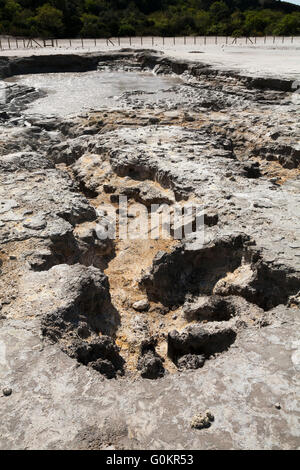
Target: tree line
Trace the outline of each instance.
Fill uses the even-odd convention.
[[[88,37],[92,38],[101,37],[155,35],[163,36],[196,35],[258,36],[269,35],[300,35],[300,8],[295,5],[275,0],[133,0],[0,0],[0,34],[7,34],[15,36],[38,37]]]

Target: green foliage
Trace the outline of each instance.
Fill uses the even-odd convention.
[[[300,35],[300,13],[298,12],[294,12],[294,13],[283,16],[279,22],[277,24],[274,29],[274,34],[277,35]]]
[[[108,37],[112,36],[157,35],[173,36],[178,35],[231,35],[235,36],[272,34],[277,35],[295,35],[300,34],[300,7],[277,0],[119,0],[0,0],[0,32],[14,35],[56,37]]]
[[[60,37],[64,31],[63,16],[62,11],[54,7],[48,3],[47,3],[37,8],[37,14],[33,17],[31,26],[32,30],[36,30],[40,35],[46,37],[51,36]]]
[[[229,16],[230,12],[229,8],[228,7],[224,1],[217,1],[212,4],[209,9],[210,14],[212,22],[217,23],[224,21]]]
[[[80,31],[80,36],[83,37],[95,38],[104,37],[109,37],[110,33],[106,26],[101,20],[98,16],[91,14],[84,13],[81,17],[82,27]]]

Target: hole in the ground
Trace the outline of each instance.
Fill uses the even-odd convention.
[[[83,180],[79,179],[81,180],[78,180],[80,192],[86,197],[89,199],[94,199],[98,197],[98,192],[92,189],[87,187]]]
[[[238,236],[225,239],[219,239],[210,246],[204,247],[191,246],[177,247],[170,253],[161,253],[154,259],[152,268],[149,274],[144,275],[140,282],[142,287],[146,290],[149,299],[170,306],[183,303],[187,294],[197,294],[210,295],[214,287],[219,280],[226,276],[228,272],[232,272],[240,266],[244,258],[248,257],[248,253],[244,245],[247,237],[243,236]]]
[[[199,366],[194,368],[202,367],[204,360],[217,353],[225,352],[234,342],[236,338],[236,332],[230,328],[226,328],[219,330],[215,330],[211,331],[198,325],[193,325],[188,327],[181,333],[175,330],[170,332],[168,335],[168,356],[176,365],[181,358],[189,359],[194,362]],[[182,365],[179,361],[179,366],[183,366]],[[193,356],[199,356],[196,358]]]
[[[295,294],[299,291],[300,283],[299,275],[297,272],[290,270],[284,266],[277,267],[268,265],[264,262],[260,262],[257,267],[256,273],[257,273],[253,281],[241,291],[241,295],[248,301],[256,304],[265,310],[269,310],[281,304],[286,304],[290,296]]]
[[[280,304],[286,304],[290,296],[296,294],[299,289],[299,274],[285,266],[275,266],[264,262],[261,258],[261,253],[248,247],[249,239],[244,235],[238,235],[216,240],[208,246],[187,245],[177,247],[170,253],[159,253],[154,260],[150,271],[141,278],[140,285],[145,289],[149,299],[169,307],[183,303],[188,296],[210,296],[214,294],[225,297],[231,295],[241,297],[265,310],[269,310]],[[230,306],[225,299],[224,303],[219,300],[215,307],[210,307],[202,310],[204,317],[209,320],[212,312],[226,321],[233,313]]]
[[[236,315],[236,307],[229,299],[219,296],[204,296],[199,298],[198,298],[196,302],[186,302],[183,308],[185,318],[189,321],[204,321],[202,320],[211,321],[227,321]]]
[[[66,353],[84,365],[91,367],[107,377],[108,378],[113,378],[117,375],[124,375],[124,366],[125,362],[119,353],[119,349],[110,337],[105,335],[94,339],[90,342],[82,341],[78,339],[72,343],[72,345],[65,348]]]

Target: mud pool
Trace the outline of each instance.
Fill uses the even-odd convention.
[[[157,76],[150,72],[144,72],[93,71],[82,73],[47,73],[23,75],[6,79],[8,83],[15,83],[35,88],[42,91],[46,92],[47,96],[32,102],[27,110],[27,114],[51,114],[59,116],[66,116],[94,109],[113,108],[118,108],[119,104],[118,100],[125,93],[135,92],[144,101],[154,103],[158,102],[161,98],[172,97],[173,92],[172,87],[183,82],[178,77],[170,76]]]

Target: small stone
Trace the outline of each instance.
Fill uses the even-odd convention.
[[[77,333],[80,338],[84,339],[88,338],[91,334],[91,333],[87,325],[85,324],[80,324],[77,330]]]
[[[187,354],[178,359],[177,363],[177,367],[179,370],[192,369],[197,369],[203,367],[203,366],[205,362],[205,356],[203,355],[191,354]]]
[[[158,124],[160,120],[158,119],[160,118],[154,117],[150,117],[149,120],[149,124]]]
[[[2,391],[4,396],[10,396],[12,393],[12,389],[10,388],[4,388]]]
[[[103,187],[104,192],[108,194],[111,194],[115,192],[116,191],[116,187],[114,185],[108,184],[104,184]]]
[[[191,421],[191,427],[195,429],[198,429],[209,428],[214,420],[214,416],[210,411],[205,411],[207,412],[194,415]]]
[[[193,116],[187,114],[184,116],[184,120],[188,122],[192,122],[196,120],[195,119]]]
[[[143,300],[138,301],[134,303],[133,303],[132,307],[137,311],[142,312],[142,311],[146,311],[148,310],[150,306],[149,302],[145,299],[141,299]]]
[[[280,403],[276,403],[275,406],[276,409],[280,410],[281,408],[281,404]]]

